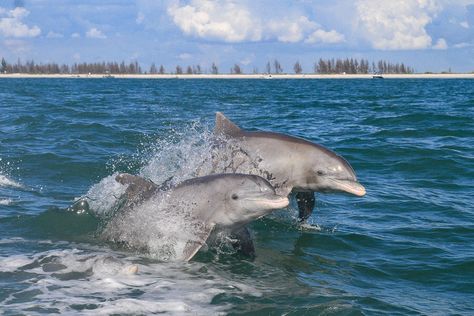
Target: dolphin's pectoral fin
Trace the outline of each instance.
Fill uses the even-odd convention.
[[[196,239],[194,240],[189,240],[186,244],[183,251],[183,259],[186,261],[190,261],[206,242],[212,231],[215,226],[215,224],[212,224],[208,225],[201,226],[198,233],[196,233]]]
[[[233,136],[241,132],[241,129],[227,118],[220,112],[216,112],[216,120],[214,132],[216,134],[221,134],[229,136]]]
[[[250,257],[255,257],[255,248],[252,240],[251,235],[247,227],[244,227],[238,230],[234,231],[233,231],[230,237],[232,246],[237,252],[237,253]]]
[[[297,192],[295,195],[299,211],[299,220],[302,222],[306,220],[312,213],[313,209],[315,205],[315,197],[314,192]]]

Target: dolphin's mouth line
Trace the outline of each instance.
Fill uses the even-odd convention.
[[[329,179],[334,182],[338,185],[340,189],[348,193],[355,194],[353,195],[359,196],[363,196],[366,194],[366,190],[361,184],[356,181],[351,180],[333,179]]]
[[[277,197],[279,198],[271,199],[266,199],[250,198],[246,198],[246,200],[256,202],[260,204],[262,204],[269,207],[270,208],[275,209],[284,208],[288,206],[289,204],[289,199],[286,197]]]

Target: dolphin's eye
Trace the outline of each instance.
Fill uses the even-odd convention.
[[[233,193],[231,197],[233,200],[237,200],[238,199],[238,195],[234,193],[234,195]]]
[[[321,176],[325,174],[322,170],[318,170],[317,173],[320,177]]]

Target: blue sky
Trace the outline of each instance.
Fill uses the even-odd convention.
[[[226,72],[237,62],[247,73],[256,68],[262,72],[268,60],[278,59],[286,72],[292,72],[293,63],[300,61],[305,72],[311,72],[315,61],[320,58],[366,58],[370,60],[384,59],[394,62],[404,62],[419,71],[445,71],[474,72],[474,0],[322,0],[318,1],[304,0],[282,1],[262,0],[258,1],[244,0],[187,0],[137,1],[103,0],[99,1],[73,0],[54,1],[50,0],[0,0],[0,55],[12,62],[17,59],[64,63],[106,61],[137,61],[146,68],[153,62],[164,65],[167,70],[174,70],[176,66],[198,65],[207,70],[214,61],[219,67],[220,72]]]

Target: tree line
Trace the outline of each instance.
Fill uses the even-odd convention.
[[[48,74],[142,74],[200,74],[204,73],[219,74],[219,67],[213,62],[209,69],[204,69],[199,65],[191,65],[184,67],[178,65],[174,68],[168,70],[162,65],[158,66],[153,62],[148,69],[144,70],[137,61],[128,63],[124,61],[120,63],[116,62],[95,62],[91,63],[83,62],[70,65],[53,63],[35,63],[34,60],[23,62],[19,59],[14,63],[9,63],[2,57],[0,65],[0,73],[7,73]],[[393,63],[383,60],[369,63],[367,59],[325,59],[320,58],[313,66],[312,72],[320,74],[366,74],[375,72],[389,74],[405,74],[414,73],[414,69],[402,63]],[[279,61],[275,59],[266,63],[263,73],[270,74],[280,74],[284,73],[283,67]],[[229,71],[223,73],[238,74],[243,74],[245,70],[237,63],[231,67]],[[301,64],[298,60],[292,67],[292,73],[300,74],[304,71]],[[256,74],[260,73],[257,68],[253,68],[253,73]]]
[[[342,74],[340,73],[355,74],[382,73],[387,74],[406,74],[415,73],[413,68],[402,63],[392,63],[384,60],[380,60],[376,63],[372,61],[371,65],[367,59],[359,59],[361,60],[345,58],[347,59],[327,59],[325,60],[321,59],[316,63],[314,65],[314,72],[322,74]]]
[[[39,74],[86,74],[90,73],[99,74],[105,74],[109,73],[114,74],[140,74],[144,72],[141,67],[137,62],[125,63],[123,60],[120,64],[116,62],[75,63],[71,65],[52,63],[38,64],[31,60],[24,63],[20,60],[15,63],[8,63],[3,57],[0,64],[0,73],[16,73]]]

